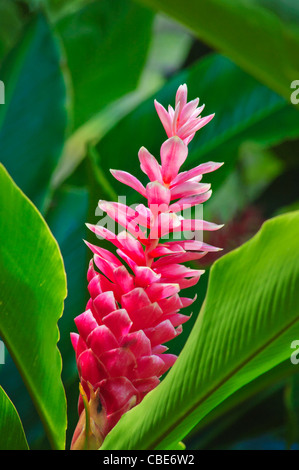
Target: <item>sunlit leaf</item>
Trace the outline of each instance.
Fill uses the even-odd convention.
[[[73,91],[74,109],[74,129],[79,127],[109,104],[135,88],[144,65],[149,45],[153,15],[151,11],[127,0],[102,0],[90,2],[75,12],[64,17],[57,23],[56,28],[64,44]]]

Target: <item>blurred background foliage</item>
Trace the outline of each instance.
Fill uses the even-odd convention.
[[[190,100],[198,96],[206,105],[205,114],[215,112],[215,118],[192,142],[186,169],[207,160],[224,161],[225,165],[206,180],[212,183],[213,197],[204,206],[204,219],[226,224],[219,233],[212,233],[205,240],[224,248],[221,255],[240,245],[256,233],[266,219],[299,207],[299,112],[290,100],[292,80],[299,79],[299,7],[291,0],[186,1],[168,0],[97,0],[0,0],[0,79],[5,83],[5,106],[0,106],[0,159],[13,179],[42,213],[59,244],[67,272],[68,292],[63,316],[59,322],[60,338],[59,347],[63,361],[62,379],[65,387],[68,405],[67,449],[77,420],[78,377],[69,333],[74,330],[74,318],[84,310],[87,299],[86,269],[90,256],[82,239],[96,242],[85,226],[85,222],[95,223],[99,220],[95,213],[98,199],[113,199],[126,190],[110,176],[109,168],[126,169],[144,179],[137,163],[137,153],[142,144],[157,156],[165,135],[154,109],[154,96],[165,106],[173,102],[176,87],[187,82]],[[298,366],[273,370],[264,381],[258,380],[243,390],[241,404],[235,407],[233,397],[201,423],[185,441],[187,449],[227,448],[232,449],[272,449],[299,448]],[[38,416],[12,360],[7,356],[5,366],[0,366],[0,383],[15,404],[22,420],[30,448],[47,448],[49,444]],[[179,353],[193,325],[205,295],[210,267],[217,256],[208,255],[202,263],[206,271],[198,287],[190,289],[191,296],[197,293],[197,301],[192,307],[193,315],[181,335],[170,344],[171,353]],[[133,192],[127,194],[129,205],[139,200]]]

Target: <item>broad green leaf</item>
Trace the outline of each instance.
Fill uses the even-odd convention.
[[[188,340],[177,361],[164,380],[156,389],[146,396],[142,403],[125,415],[107,437],[102,448],[107,449],[171,449],[174,444],[185,437],[193,427],[226,399],[250,382],[291,358],[291,343],[299,336],[299,247],[297,241],[299,218],[299,212],[293,212],[272,219],[266,222],[256,236],[244,245],[219,259],[211,269],[207,294],[203,307]]]
[[[228,56],[238,65],[277,92],[289,100],[292,91],[290,87],[292,81],[299,77],[299,64],[298,55],[294,53],[299,47],[299,4],[291,0],[203,0],[199,1],[189,0],[182,2],[178,0],[138,0],[138,2],[170,15],[187,26],[202,40],[222,53]]]
[[[0,386],[0,450],[27,450],[28,446],[22,425],[21,421],[15,408],[13,404],[7,395]]]
[[[0,169],[0,242],[1,246],[0,261],[0,334],[24,381],[42,421],[50,441],[55,448],[63,448],[65,439],[66,419],[66,402],[61,377],[62,362],[57,346],[59,335],[57,323],[62,313],[64,299],[66,295],[66,281],[63,263],[57,243],[43,219],[34,206],[14,183],[2,165]]]
[[[2,65],[0,72],[0,79],[5,83],[5,105],[0,105],[0,159],[16,183],[35,204],[42,209],[47,193],[47,186],[61,153],[65,136],[67,122],[66,101],[66,89],[62,69],[62,55],[56,38],[43,15],[39,15],[30,22],[19,42],[13,49]]]
[[[299,136],[299,112],[290,104],[278,95],[252,78],[229,60],[221,56],[213,54],[196,63],[173,78],[154,96],[147,100],[119,122],[98,144],[97,148],[100,155],[104,156],[109,155],[109,159],[104,157],[101,162],[102,170],[108,173],[109,168],[125,169],[132,172],[142,180],[144,176],[136,164],[137,153],[141,146],[144,146],[159,159],[160,146],[167,137],[154,108],[154,97],[165,107],[174,103],[176,89],[182,83],[187,83],[189,100],[199,97],[206,106],[203,115],[215,113],[213,120],[196,134],[189,146],[189,155],[182,169],[188,169],[203,161],[224,161],[225,165],[215,173],[207,175],[206,180],[211,183],[214,190],[219,187],[235,166],[241,145],[245,142],[252,142],[264,148]],[[120,183],[113,183],[119,194],[123,194],[124,188]],[[111,181],[115,180],[110,175]]]
[[[153,16],[152,12],[128,0],[102,0],[88,3],[79,10],[64,17],[55,25],[62,40],[66,53],[68,66],[72,83],[74,104],[74,129],[79,127],[109,104],[135,88],[144,65],[150,41]]]

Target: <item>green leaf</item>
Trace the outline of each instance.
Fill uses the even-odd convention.
[[[34,206],[14,183],[2,165],[0,165],[0,241],[1,245],[0,262],[0,334],[24,381],[42,421],[50,441],[55,448],[63,448],[65,439],[66,419],[66,401],[61,378],[62,360],[56,345],[60,335],[56,323],[62,314],[64,299],[66,295],[66,280],[62,258],[57,244],[45,222]]]
[[[27,450],[28,446],[22,425],[21,421],[15,408],[13,404],[7,395],[0,386],[0,450]]]
[[[299,112],[291,105],[278,95],[252,78],[229,60],[221,56],[213,54],[199,61],[173,78],[154,96],[144,102],[122,120],[99,142],[97,149],[100,155],[109,155],[109,159],[103,157],[101,164],[103,171],[108,172],[109,168],[123,169],[125,161],[126,170],[132,172],[144,182],[144,175],[136,166],[137,151],[144,146],[159,159],[160,146],[167,137],[154,108],[154,97],[165,107],[174,103],[174,98],[177,87],[182,83],[187,83],[189,100],[199,97],[206,106],[203,115],[215,113],[213,120],[205,127],[201,129],[189,145],[189,155],[183,170],[188,169],[201,162],[210,160],[226,162],[222,168],[213,174],[208,175],[208,182],[212,183],[213,190],[217,189],[235,166],[241,145],[245,142],[252,142],[264,148],[295,137],[299,135]],[[111,175],[110,180],[120,195],[124,190],[120,183],[115,183]]]
[[[193,427],[226,399],[253,380],[291,358],[291,343],[298,337],[299,331],[299,248],[296,235],[298,231],[299,212],[293,212],[267,221],[257,235],[244,245],[219,259],[213,266],[211,270],[207,294],[203,307],[188,340],[177,361],[163,382],[153,391],[145,397],[142,403],[125,415],[107,437],[102,449],[171,449],[174,444],[185,437]]]
[[[59,45],[50,27],[44,17],[40,15],[32,20],[26,29],[18,44],[11,52],[1,67],[0,76],[5,85],[5,105],[0,105],[0,149],[1,161],[16,183],[35,204],[41,209],[44,203],[50,178],[60,156],[64,141],[67,122],[66,103],[66,91],[64,79],[61,67],[62,57]]]
[[[203,0],[199,1],[189,0],[182,2],[178,0],[138,0],[143,4],[168,14],[191,29],[199,38],[217,50],[231,58],[234,62],[256,78],[289,100],[292,91],[290,87],[292,81],[299,77],[299,64],[298,55],[294,53],[299,47],[299,4],[291,0],[225,0]]]
[[[151,36],[151,30],[153,14],[148,10],[127,0],[102,0],[92,2],[75,12],[61,19],[56,26],[64,45],[73,88],[74,106],[74,129],[79,127],[109,104],[135,88],[144,65]]]

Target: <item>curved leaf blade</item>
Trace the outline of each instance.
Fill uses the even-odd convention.
[[[57,346],[59,335],[57,322],[62,313],[64,299],[66,295],[66,278],[62,258],[57,244],[44,220],[33,205],[14,183],[2,165],[0,165],[0,242],[1,246],[0,257],[0,334],[26,385],[52,444],[55,448],[63,448],[65,439],[66,419],[66,402],[61,377],[62,362]]]
[[[125,415],[107,437],[102,449],[171,449],[175,442],[184,438],[192,428],[228,397],[247,384],[290,358],[291,354],[291,343],[299,335],[299,311],[298,307],[299,293],[299,247],[297,241],[299,212],[293,212],[267,221],[255,237],[239,248],[224,256],[214,264],[211,270],[207,294],[202,311],[179,358],[163,382],[152,392],[146,396],[142,403]]]
[[[7,395],[0,386],[0,450],[27,450],[28,446],[23,428],[20,419],[16,410],[13,404]]]

